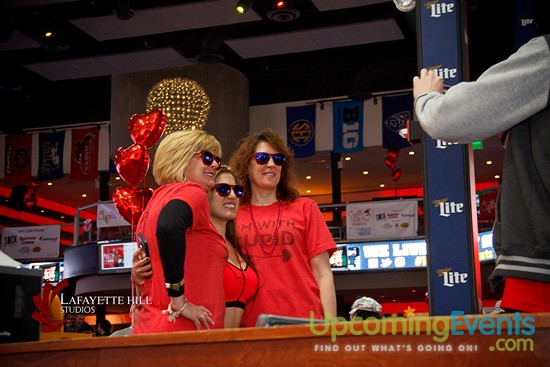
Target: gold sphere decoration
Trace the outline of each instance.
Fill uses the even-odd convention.
[[[207,120],[210,107],[210,99],[201,85],[190,79],[178,77],[174,78],[161,80],[150,89],[147,96],[146,107],[147,112],[154,110],[161,110],[167,115],[167,122],[165,130],[166,135],[172,132],[180,130],[189,130],[202,129]]]

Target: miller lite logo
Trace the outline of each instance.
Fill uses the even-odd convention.
[[[435,1],[431,1],[424,3],[425,9],[429,10],[430,12],[430,17],[438,18],[442,16],[440,15],[446,14],[453,13],[455,4],[451,3],[451,4],[444,3],[446,2],[439,3],[439,0],[433,0]]]
[[[439,149],[445,149],[449,146],[452,145],[456,145],[460,143],[457,143],[447,142],[440,140],[436,140],[436,148]]]
[[[314,128],[311,122],[303,119],[300,119],[295,121],[289,126],[288,131],[289,138],[295,145],[300,146],[307,145],[313,138],[314,134]]]
[[[534,24],[534,19],[524,18],[520,18],[519,21],[522,27],[523,27]]]
[[[449,287],[453,287],[458,284],[466,284],[468,279],[468,273],[460,273],[452,270],[452,268],[446,268],[444,269],[437,269],[436,271],[439,277],[443,277],[443,286]]]
[[[462,213],[464,209],[464,203],[449,202],[447,197],[442,199],[437,199],[432,201],[435,207],[439,207],[439,216],[445,217],[449,217],[450,215],[455,214]]]

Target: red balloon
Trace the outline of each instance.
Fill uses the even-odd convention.
[[[388,168],[392,170],[395,168],[396,163],[395,159],[389,158],[391,157],[386,157],[384,160],[385,163]]]
[[[154,110],[144,114],[135,114],[130,118],[129,125],[129,132],[131,137],[135,144],[143,145],[148,149],[152,147],[160,138],[164,132],[167,121],[166,114],[160,110]]]
[[[388,149],[388,156],[394,160],[394,161],[399,157],[400,153],[400,148],[392,148]]]
[[[135,187],[141,183],[145,177],[149,168],[150,162],[150,154],[146,147],[138,144],[135,144],[127,148],[121,147],[118,148],[114,155],[114,162],[117,170],[122,179],[130,185],[130,186]]]
[[[393,181],[396,182],[401,178],[401,170],[400,168],[396,168],[398,169],[393,170],[391,176]]]
[[[112,196],[113,201],[117,210],[122,217],[134,227],[138,222],[143,212],[143,211],[153,194],[153,190],[150,188],[146,188],[134,189],[126,187],[120,187],[115,190]]]

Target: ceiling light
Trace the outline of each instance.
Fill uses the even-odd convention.
[[[369,172],[365,170],[365,171],[362,172],[363,175],[368,175],[369,173]]]
[[[309,176],[304,177],[308,180],[310,180],[312,177],[308,175]]]
[[[351,159],[352,158],[348,156],[344,158],[346,161],[350,161]]]
[[[236,8],[235,8],[238,13],[243,14],[249,9],[252,4],[253,0],[239,0],[236,5]]]
[[[416,5],[416,4],[415,0],[393,0],[393,1],[395,5],[398,10],[404,12],[408,12],[414,9]]]
[[[48,186],[53,186],[53,183],[52,182],[48,182],[47,185]]]
[[[381,184],[379,185],[381,188],[385,187],[385,184]]]
[[[409,153],[408,154],[412,156],[413,155],[415,155],[415,152],[413,151],[409,151]]]
[[[495,179],[499,179],[500,177],[500,175],[495,175],[494,177]]]
[[[305,191],[307,192],[305,193],[311,193],[311,190],[309,189]]]
[[[486,162],[487,165],[491,165],[493,162],[489,160],[487,161]]]
[[[87,194],[83,193],[85,194],[82,194],[82,197],[85,198],[87,197]]]

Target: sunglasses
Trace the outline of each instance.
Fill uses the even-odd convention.
[[[232,185],[224,183],[219,183],[215,185],[215,189],[220,196],[222,197],[226,197],[231,194],[231,189],[239,199],[240,198],[244,195],[244,187],[240,185]]]
[[[280,166],[282,166],[286,161],[286,155],[284,154],[279,153],[271,154],[264,152],[257,152],[254,156],[256,163],[257,163],[261,165],[266,165],[269,161],[272,158],[275,165]]]
[[[202,161],[204,165],[209,166],[211,166],[215,161],[218,165],[216,169],[218,171],[221,167],[221,159],[219,156],[215,156],[210,152],[205,150],[197,152],[193,155],[201,154]]]

